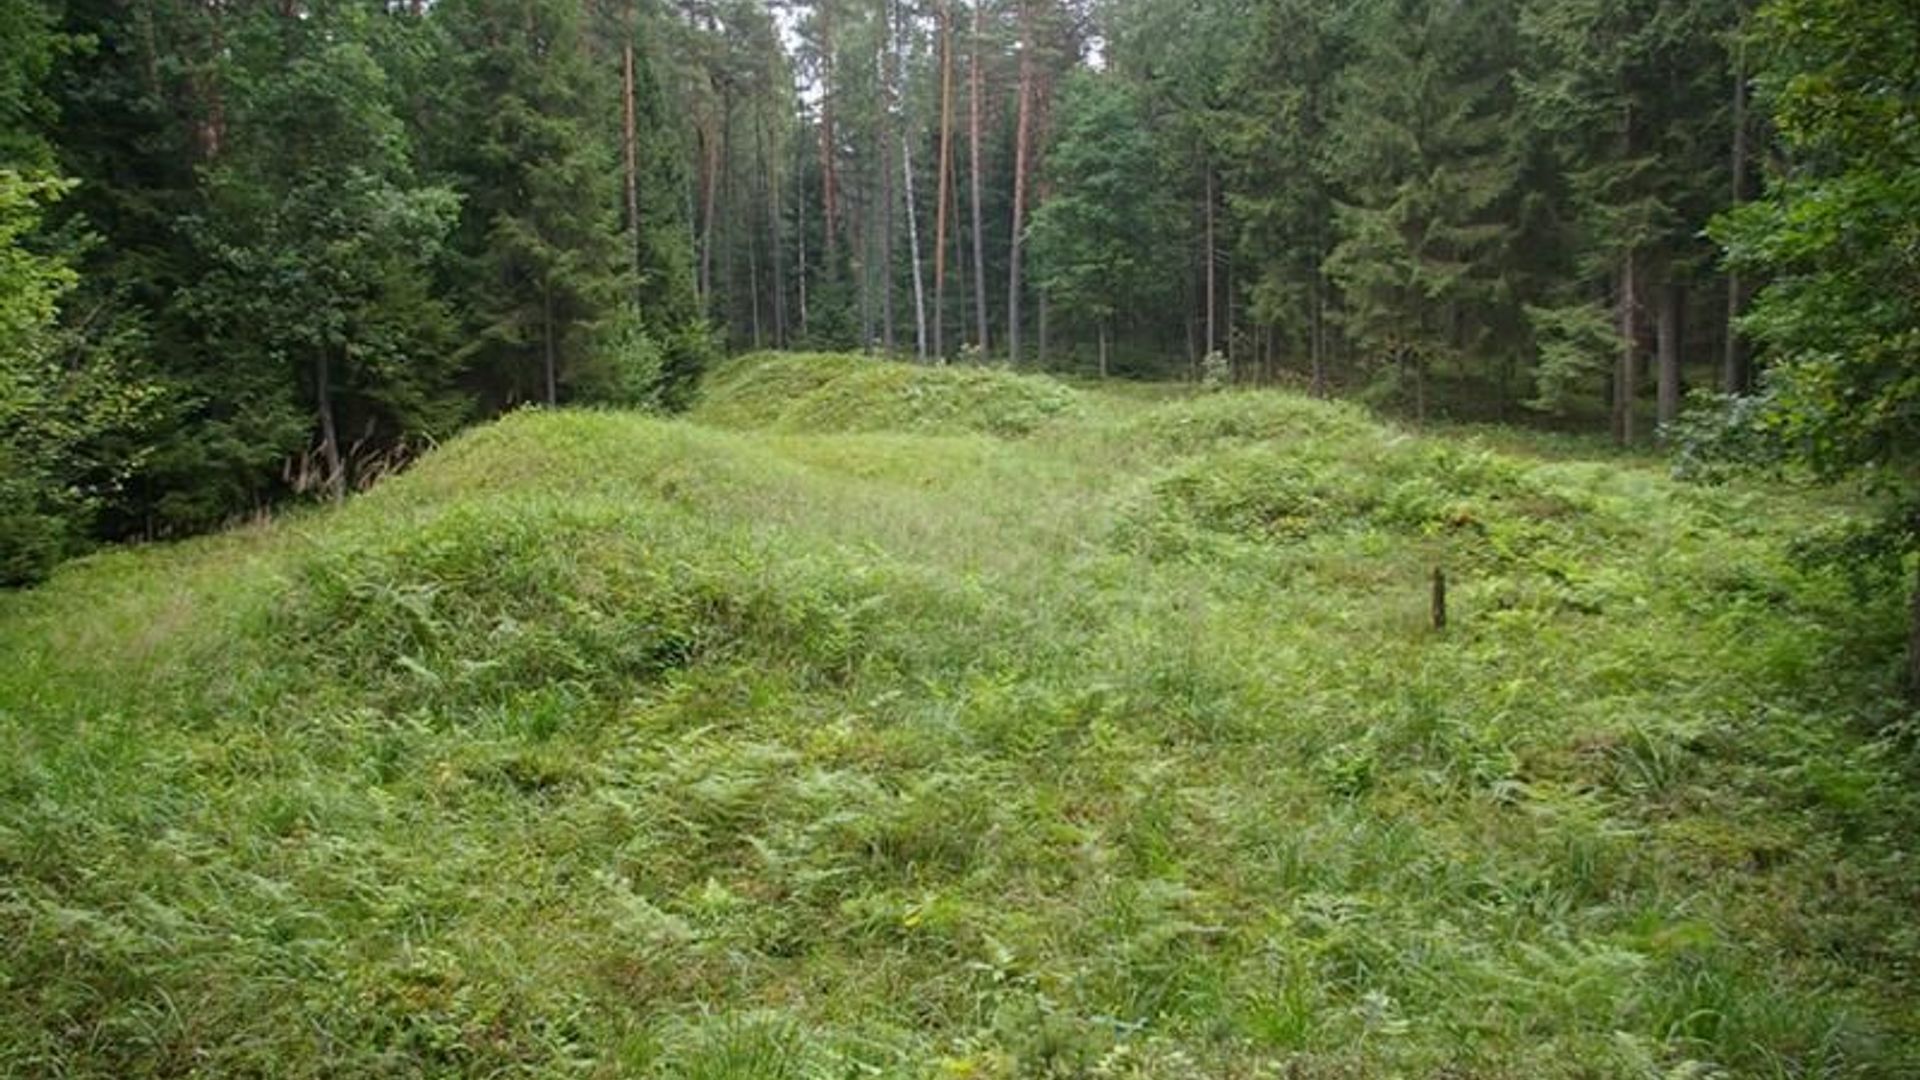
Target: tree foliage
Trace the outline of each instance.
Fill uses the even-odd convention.
[[[1767,348],[1768,370],[1760,407],[1746,415],[1769,435],[1763,445],[1829,479],[1867,468],[1906,485],[1920,455],[1920,228],[1920,12],[1899,2],[1836,3],[1831,0],[1777,0],[1762,11],[1757,31],[1767,48],[1766,84],[1789,167],[1771,186],[1768,197],[1724,218],[1715,229],[1736,264],[1770,276],[1745,325]]]
[[[62,256],[32,250],[30,243],[49,205],[70,185],[59,180],[28,177],[13,169],[0,169],[0,586],[38,579],[82,540],[101,505],[140,463],[160,396],[158,388],[138,378],[115,350],[103,346],[76,356],[77,339],[60,324],[60,304],[74,289],[77,275]]]
[[[1049,178],[1056,194],[1037,210],[1030,226],[1037,285],[1065,314],[1088,320],[1107,335],[1117,317],[1152,306],[1165,297],[1170,273],[1165,257],[1173,209],[1159,174],[1160,150],[1136,92],[1124,81],[1108,75],[1082,73],[1063,87],[1055,116],[1056,134],[1049,155]]]
[[[234,130],[221,156],[205,170],[206,213],[191,229],[208,272],[187,291],[187,301],[219,354],[259,366],[270,395],[250,403],[255,423],[276,427],[285,441],[261,438],[262,465],[306,449],[309,428],[318,427],[318,486],[337,491],[352,480],[346,443],[385,445],[410,437],[448,433],[465,407],[453,394],[447,306],[429,288],[433,266],[458,204],[451,190],[415,180],[402,124],[392,110],[389,82],[366,42],[369,16],[351,6],[317,10],[295,25],[262,26],[235,46],[261,49],[271,60],[245,66],[264,77],[234,83],[226,104]]]
[[[271,6],[179,0],[0,0],[0,158],[27,182],[75,181],[13,244],[73,272],[46,324],[74,370],[115,371],[160,391],[138,464],[81,528],[102,537],[170,535],[214,525],[307,487],[336,492],[372,478],[461,423],[529,403],[685,406],[700,371],[718,351],[794,346],[912,350],[941,364],[1010,349],[1049,367],[1250,382],[1296,380],[1397,408],[1466,417],[1534,415],[1634,436],[1651,381],[1663,425],[1689,388],[1747,389],[1747,337],[1782,370],[1767,390],[1779,441],[1816,446],[1823,471],[1906,456],[1905,293],[1864,286],[1905,280],[1911,203],[1909,26],[1899,5],[1776,0],[1751,28],[1745,0],[1497,0],[1113,0],[590,0],[301,0]],[[1775,197],[1727,218],[1728,262],[1704,229],[1775,169]],[[1738,318],[1757,283],[1770,280],[1751,318]]]
[[[1508,301],[1502,258],[1511,235],[1508,206],[1518,169],[1504,120],[1511,114],[1505,64],[1512,51],[1501,35],[1512,23],[1499,4],[1458,5],[1414,0],[1378,0],[1357,9],[1358,56],[1341,79],[1331,167],[1343,196],[1337,202],[1336,223],[1342,238],[1329,256],[1329,272],[1345,293],[1348,329],[1358,345],[1420,378],[1428,365],[1486,347],[1491,308]]]

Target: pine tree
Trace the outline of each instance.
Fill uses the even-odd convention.
[[[1007,299],[1007,346],[1009,363],[1018,366],[1021,360],[1021,314],[1023,257],[1022,250],[1025,235],[1027,199],[1029,195],[1036,71],[1034,17],[1031,9],[1038,0],[1019,0],[1019,65],[1011,204]]]
[[[986,295],[985,231],[983,221],[983,120],[985,85],[983,61],[983,16],[986,0],[972,0],[972,31],[970,37],[969,84],[969,174],[975,328],[975,347],[984,355],[991,344]]]

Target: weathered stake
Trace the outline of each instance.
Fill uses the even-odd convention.
[[[1445,630],[1447,623],[1446,577],[1444,569],[1436,567],[1432,574],[1431,611],[1432,628],[1436,631]]]

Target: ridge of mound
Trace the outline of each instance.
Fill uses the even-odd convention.
[[[917,365],[845,354],[759,354],[735,358],[710,375],[691,417],[720,426],[799,432],[860,432],[907,431],[931,434],[981,433],[1009,437],[1027,436],[1046,424],[1077,411],[1080,394],[1052,378],[981,367]]]

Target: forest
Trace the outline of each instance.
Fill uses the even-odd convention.
[[[286,498],[358,490],[461,427],[528,403],[684,407],[700,371],[724,354],[758,348],[858,349],[928,362],[1294,386],[1415,417],[1496,420],[1610,434],[1624,445],[1671,435],[1687,401],[1756,396],[1769,345],[1783,370],[1855,332],[1887,344],[1912,331],[1910,291],[1849,285],[1913,280],[1898,217],[1912,206],[1913,18],[1896,2],[1749,1],[1111,0],[444,0],[438,3],[4,0],[0,60],[0,241],[6,243],[0,579],[26,582],[95,540],[182,536],[260,513]],[[1901,415],[1900,378],[1863,360],[1858,389],[1836,426]],[[1883,449],[1878,433],[1839,451],[1848,469]],[[1805,306],[1825,306],[1830,340],[1809,332]],[[1827,415],[1806,401],[1774,426]]]

